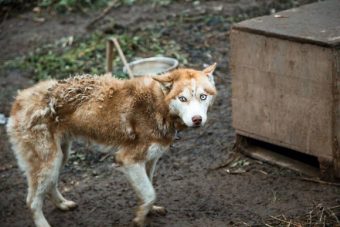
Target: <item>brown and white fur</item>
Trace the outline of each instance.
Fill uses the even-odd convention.
[[[167,151],[174,138],[176,129],[203,126],[207,119],[207,110],[212,104],[216,91],[212,74],[217,64],[213,64],[202,71],[190,69],[180,69],[155,77],[145,77],[128,80],[119,80],[107,75],[101,76],[79,76],[60,81],[50,80],[42,82],[19,93],[13,105],[7,129],[19,165],[27,177],[28,187],[27,204],[32,213],[35,225],[39,227],[46,227],[50,226],[44,216],[42,209],[44,196],[49,195],[54,204],[62,210],[68,210],[76,207],[76,203],[64,198],[58,189],[58,180],[60,169],[67,160],[72,140],[77,137],[84,138],[99,144],[118,149],[115,155],[115,165],[126,175],[140,199],[140,203],[133,221],[137,226],[143,226],[146,215],[151,211],[164,212],[164,208],[154,205],[156,196],[152,181],[156,163],[163,153]]]

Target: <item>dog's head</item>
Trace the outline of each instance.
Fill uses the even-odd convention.
[[[214,82],[213,73],[216,67],[216,63],[200,71],[189,69],[178,69],[166,74],[154,77],[153,79],[159,82],[165,95],[165,99],[169,106],[170,113],[179,117],[186,126],[191,127],[198,127],[204,125],[207,119],[207,113],[208,109],[212,104],[216,94],[216,90]]]

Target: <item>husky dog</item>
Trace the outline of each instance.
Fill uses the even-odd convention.
[[[188,127],[200,127],[206,123],[208,108],[212,105],[216,92],[213,75],[216,63],[200,71],[189,69],[178,69],[160,76],[135,78],[130,80],[118,80],[108,75],[100,76],[79,76],[59,81],[51,80],[41,82],[32,87],[19,92],[13,105],[7,129],[19,166],[27,176],[28,187],[27,204],[32,213],[35,225],[39,227],[46,227],[50,226],[44,216],[42,209],[44,196],[49,195],[53,203],[61,210],[69,210],[76,207],[76,203],[64,198],[58,189],[58,181],[60,169],[67,161],[72,140],[78,137],[87,139],[96,143],[119,149],[115,154],[115,166],[124,173],[136,192],[141,202],[137,210],[133,223],[138,226],[143,226],[146,216],[150,212],[165,213],[165,208],[153,204],[157,198],[152,183],[156,163],[165,151],[166,152],[173,141],[176,130]]]

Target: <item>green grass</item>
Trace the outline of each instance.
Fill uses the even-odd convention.
[[[52,44],[46,45],[21,58],[9,61],[4,64],[6,69],[15,68],[32,72],[33,79],[37,81],[52,78],[61,79],[78,74],[101,74],[105,73],[105,52],[107,35],[95,33],[83,38],[66,37]],[[181,53],[181,48],[174,40],[163,40],[157,32],[145,31],[141,31],[133,35],[121,35],[117,36],[128,61],[132,61],[135,57],[149,57],[158,55],[162,55],[176,58],[182,63],[186,64],[186,59],[185,54]],[[114,64],[114,68],[113,73],[118,77],[123,78],[127,76],[122,71],[122,63],[120,58],[115,53]]]
[[[111,0],[39,0],[38,2],[38,6],[45,8],[49,8],[62,13],[69,11],[85,11],[88,9],[96,9],[101,8],[107,5]]]
[[[60,13],[64,13],[70,11],[78,11],[85,12],[92,9],[97,9],[102,8],[108,5],[113,0],[38,0],[38,6],[45,8],[53,9],[54,10]],[[177,0],[118,0],[117,3],[119,5],[130,5],[142,3],[150,3],[154,5],[166,6]],[[12,2],[14,1],[12,0],[8,0],[7,1]],[[0,0],[1,4],[1,1],[6,1],[6,0]]]

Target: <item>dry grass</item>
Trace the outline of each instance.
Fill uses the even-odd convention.
[[[277,216],[271,216],[263,223],[267,226],[288,226],[295,227],[310,226],[308,227],[317,226],[340,226],[340,220],[339,222],[340,214],[340,205],[331,207],[326,206],[321,203],[316,204],[305,214],[299,217],[289,218],[282,214]]]

